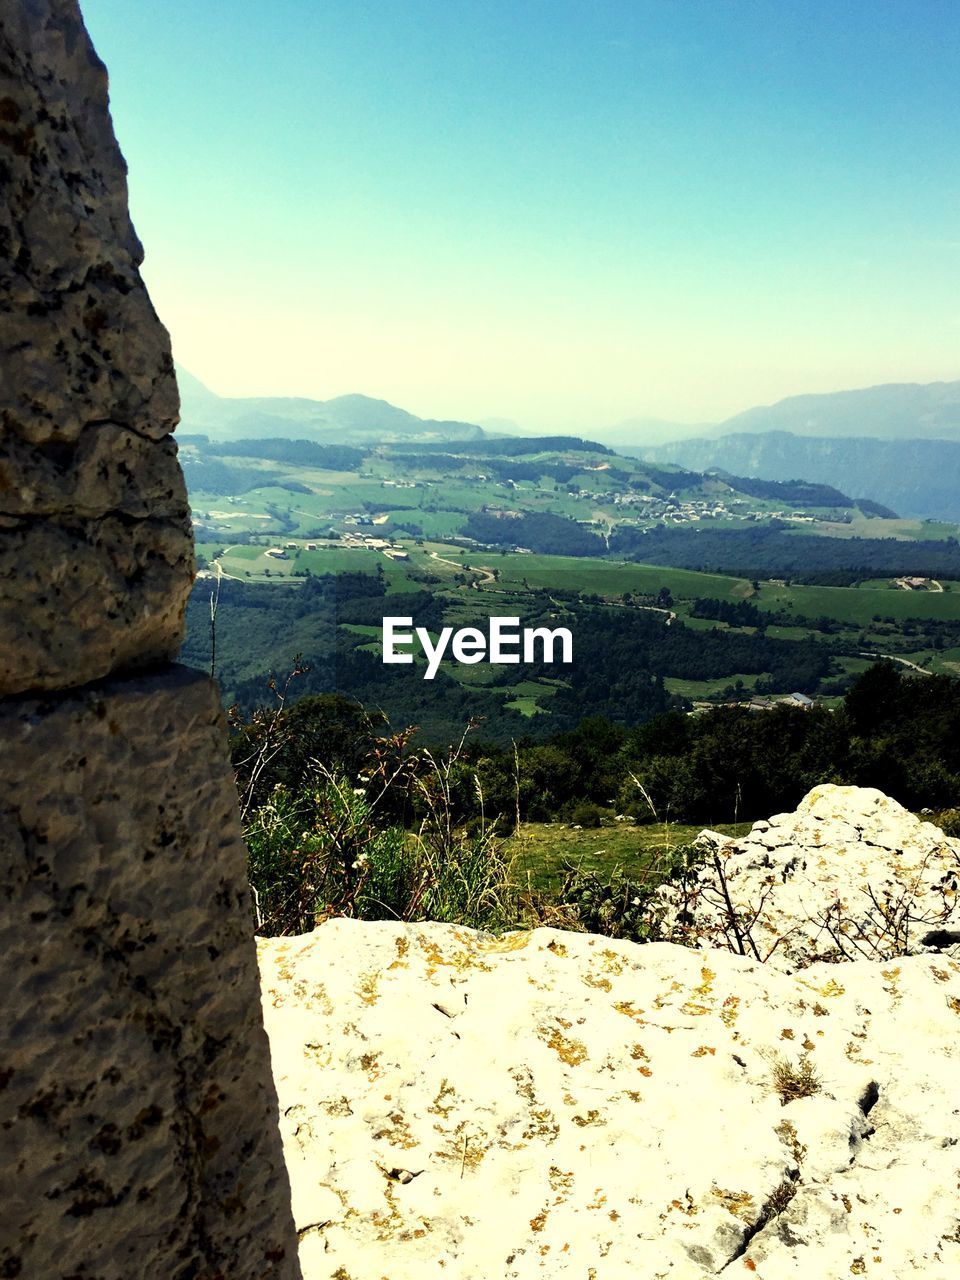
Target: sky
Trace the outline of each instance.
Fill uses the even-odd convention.
[[[424,417],[512,420],[531,430],[586,430],[638,416],[707,423],[788,395],[894,382],[960,379],[960,4],[952,0],[273,0],[80,0],[88,28],[110,72],[113,123],[129,166],[131,213],[146,250],[143,274],[180,362],[218,394],[330,397],[353,392],[384,398]]]

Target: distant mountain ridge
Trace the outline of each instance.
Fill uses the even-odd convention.
[[[630,452],[646,460],[679,465],[703,471],[718,470],[770,480],[789,480],[802,476],[805,480],[835,485],[855,497],[869,496],[905,516],[960,521],[960,441],[933,439],[898,439],[806,437],[783,431],[740,433],[680,441]]]
[[[299,397],[220,397],[187,371],[178,365],[177,374],[181,397],[181,432],[207,434],[211,439],[236,441],[245,439],[286,438],[306,439],[319,443],[366,443],[404,439],[447,441],[484,439],[483,429],[476,424],[456,421],[424,420],[386,401],[357,394],[348,394],[325,401]]]
[[[960,381],[923,384],[894,383],[832,393],[791,396],[768,406],[757,406],[735,415],[714,427],[712,432],[719,435],[746,432],[786,431],[802,436],[837,437],[960,439]]]

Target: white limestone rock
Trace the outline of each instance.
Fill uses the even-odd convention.
[[[740,950],[730,911],[732,905],[744,947],[767,964],[788,971],[816,961],[861,958],[883,960],[923,948],[923,939],[932,933],[960,929],[957,901],[960,884],[960,840],[947,838],[939,828],[921,820],[876,789],[824,784],[812,790],[794,812],[756,823],[750,833],[737,841],[703,835],[715,847],[722,877],[710,855],[686,883],[670,883],[659,891],[655,909],[666,935],[689,944]]]
[[[494,939],[452,926],[337,921],[306,936],[258,943],[264,1002],[305,1280],[413,1280],[428,1274],[455,1280],[550,1278],[688,1280],[725,1273],[769,1280],[825,1280],[862,1274],[890,1280],[946,1280],[960,1265],[956,1188],[960,1179],[960,1110],[955,1093],[960,1051],[960,963],[922,955],[887,966],[859,962],[840,967],[818,964],[792,976],[723,951],[703,953],[665,943],[644,946],[546,929]],[[782,1104],[776,1070],[793,1080],[810,1063],[817,1091]]]

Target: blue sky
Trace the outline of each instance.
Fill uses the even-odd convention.
[[[533,429],[587,429],[639,414],[703,422],[790,394],[889,382],[960,378],[960,6],[953,0],[410,0],[191,0],[80,0],[93,40],[109,68],[115,128],[129,164],[132,213],[147,252],[144,275],[182,363],[220,394],[375,395],[428,417],[511,418]]]

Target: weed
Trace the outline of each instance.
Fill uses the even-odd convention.
[[[800,1098],[812,1096],[820,1092],[822,1088],[822,1081],[810,1059],[805,1053],[796,1064],[779,1057],[774,1058],[772,1068],[772,1083],[783,1105]]]

